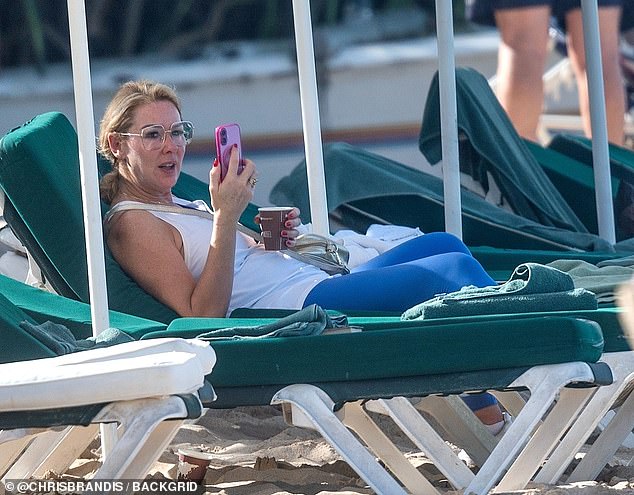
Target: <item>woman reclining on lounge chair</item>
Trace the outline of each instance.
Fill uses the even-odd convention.
[[[244,160],[244,171],[238,174],[238,154],[232,153],[227,175],[221,183],[219,166],[211,167],[209,188],[215,216],[213,220],[183,214],[152,211],[126,210],[110,216],[107,227],[107,243],[118,263],[148,292],[183,316],[223,317],[236,307],[297,309],[315,303],[327,309],[402,311],[439,293],[454,291],[466,285],[485,286],[495,284],[461,241],[446,233],[427,234],[408,241],[356,268],[349,275],[331,276],[312,265],[290,258],[282,252],[265,250],[251,238],[237,231],[237,221],[252,198],[257,172],[253,161]],[[142,81],[125,83],[113,98],[102,119],[99,140],[101,153],[112,162],[113,171],[101,180],[102,198],[113,206],[125,202],[149,204],[179,205],[185,208],[203,208],[202,202],[187,202],[173,196],[171,191],[180,173],[186,146],[192,137],[193,125],[182,120],[179,100],[172,89],[162,84]],[[293,245],[300,222],[298,209],[288,214],[286,236],[288,245]]]
[[[238,174],[238,154],[232,153],[227,176],[220,183],[220,169],[215,165],[210,172],[210,194],[216,217],[212,220],[183,214],[133,210],[122,211],[110,217],[107,227],[107,242],[116,260],[144,289],[183,316],[224,316],[236,307],[297,309],[313,303],[329,309],[402,311],[439,293],[457,290],[466,285],[486,286],[494,283],[460,240],[446,233],[433,233],[413,239],[355,268],[350,275],[331,276],[313,266],[291,258],[278,251],[265,251],[263,247],[237,230],[237,221],[252,197],[257,174],[254,162],[244,159],[244,171]],[[102,179],[102,198],[113,206],[125,202],[149,204],[178,205],[187,208],[202,208],[201,203],[184,201],[173,196],[171,191],[179,176],[186,147],[192,136],[193,125],[182,120],[180,104],[174,91],[162,84],[143,82],[127,82],[119,90],[108,107],[102,120],[99,139],[101,153],[112,162],[113,171]],[[288,245],[293,245],[300,222],[298,209],[288,214],[286,236]]]
[[[116,261],[148,292],[183,316],[202,316],[223,317],[236,307],[297,309],[314,303],[329,309],[403,311],[439,293],[455,291],[466,285],[484,286],[496,284],[458,238],[445,233],[432,233],[412,239],[353,269],[351,274],[331,276],[312,265],[301,262],[278,251],[265,251],[262,245],[237,230],[237,221],[252,198],[258,175],[253,161],[244,160],[244,170],[238,174],[238,155],[232,153],[227,175],[220,182],[220,170],[216,161],[210,172],[210,193],[214,214],[214,220],[190,215],[137,209],[121,211],[107,218],[107,243]],[[147,81],[123,83],[107,108],[101,122],[99,138],[100,151],[112,164],[112,171],[101,180],[101,197],[112,206],[126,202],[147,204],[178,205],[184,208],[205,208],[203,202],[188,202],[172,196],[172,191],[181,170],[186,146],[192,138],[193,126],[182,119],[180,103],[174,91],[165,85]],[[473,408],[481,411],[481,418],[486,424],[496,423],[494,430],[502,427],[500,411],[493,397],[486,395]],[[285,237],[288,247],[293,245],[300,223],[299,210],[295,208],[287,216]]]

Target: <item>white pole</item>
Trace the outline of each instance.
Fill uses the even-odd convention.
[[[592,136],[592,149],[597,213],[599,236],[611,243],[616,243],[611,187],[611,183],[604,89],[598,15],[597,0],[581,0],[583,23],[585,55],[586,61]]]
[[[458,141],[456,93],[454,41],[452,2],[445,0],[436,0],[436,14],[439,78],[439,90],[440,106],[442,158],[445,219],[445,230],[462,239],[461,206]]]
[[[68,0],[68,12],[76,115],[79,150],[80,174],[87,257],[89,289],[93,334],[94,336],[109,327],[109,317],[106,285],[104,252],[98,182],[94,122],[85,7],[83,0]],[[101,425],[103,457],[111,451],[116,432],[112,425]]]
[[[293,9],[301,105],[305,153],[306,159],[311,219],[314,233],[325,235],[329,233],[328,215],[322,145],[320,126],[320,120],[312,30],[312,26],[309,0],[293,0]]]

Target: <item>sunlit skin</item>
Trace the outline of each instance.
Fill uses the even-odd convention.
[[[258,176],[254,162],[246,159],[243,173],[237,174],[238,158],[236,153],[232,153],[227,176],[220,184],[220,168],[214,165],[210,172],[210,197],[215,216],[207,261],[198,282],[193,278],[184,261],[182,239],[175,228],[146,211],[139,210],[125,211],[115,215],[109,224],[107,242],[115,258],[128,273],[148,292],[182,316],[225,317],[232,291],[236,238],[236,225],[240,216],[253,197],[253,188],[249,180]],[[112,203],[129,200],[153,203],[172,204],[171,188],[176,184],[181,171],[186,148],[175,145],[168,133],[161,148],[157,150],[145,150],[139,136],[123,136],[112,132],[108,137],[110,147],[120,166],[120,187]],[[140,106],[135,112],[132,127],[125,132],[138,133],[147,125],[160,124],[167,129],[175,122],[182,120],[177,108],[171,102],[161,101]],[[298,209],[294,209],[289,215],[287,235],[291,244],[297,235],[295,228],[301,222]]]
[[[158,150],[144,150],[141,139],[137,136],[124,137],[112,132],[109,136],[110,146],[115,156],[119,160],[125,161],[126,165],[120,168],[120,173],[125,179],[122,186],[125,195],[131,196],[141,201],[172,203],[171,189],[176,184],[182,168],[182,164],[186,148],[175,146],[170,137],[166,137],[162,148]],[[138,133],[144,127],[150,124],[161,124],[167,130],[172,123],[181,120],[178,110],[171,102],[161,101],[139,107],[134,116],[134,123],[130,132]]]
[[[495,18],[501,39],[498,55],[496,94],[520,135],[534,141],[538,140],[537,129],[540,116],[542,112],[544,92],[542,78],[548,54],[548,32],[550,9],[547,5],[520,8],[500,9],[495,11]],[[610,142],[621,145],[624,139],[625,94],[619,62],[619,24],[621,11],[620,7],[600,7],[599,12],[599,22],[601,53],[603,68],[608,138]],[[591,126],[586,69],[582,15],[581,9],[573,9],[566,14],[567,45],[568,53],[578,86],[580,111],[585,134],[591,137]]]

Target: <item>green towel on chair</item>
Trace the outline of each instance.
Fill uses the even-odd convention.
[[[113,328],[109,328],[100,333],[98,336],[85,339],[76,339],[72,333],[66,326],[49,321],[39,324],[33,324],[26,320],[19,323],[19,326],[58,355],[63,355],[90,349],[100,348],[133,341],[134,339],[119,329]]]
[[[588,233],[585,227],[549,179],[516,131],[489,85],[485,77],[471,68],[457,67],[456,72],[457,123],[462,139],[461,167],[471,170],[473,178],[481,182],[485,190],[489,188],[487,173],[493,177],[515,213],[546,226],[552,226],[576,232]],[[434,75],[428,94],[419,139],[419,148],[429,162],[434,165],[442,159],[440,119],[439,86],[438,74]]]
[[[547,264],[549,266],[560,270],[568,274],[571,278],[576,288],[583,288],[592,292],[596,295],[599,304],[614,305],[616,300],[616,290],[620,285],[630,281],[634,275],[634,260],[631,256],[599,263],[595,265],[582,260],[576,260],[572,259],[568,260],[563,259],[554,261]]]
[[[440,295],[413,307],[404,312],[401,317],[404,320],[441,318],[476,315],[568,310],[597,309],[596,295],[585,289],[575,289],[572,278],[567,274],[557,269],[536,263],[527,263],[518,266],[507,282],[498,286],[479,287],[467,286],[456,292]]]
[[[343,315],[330,315],[322,308],[314,304],[268,324],[251,327],[233,327],[214,330],[198,335],[197,338],[204,340],[231,339],[253,339],[260,338],[306,336],[319,335],[329,328],[335,328],[347,326],[347,317]]]

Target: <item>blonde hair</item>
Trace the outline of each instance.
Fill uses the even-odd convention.
[[[113,132],[128,132],[132,125],[136,109],[143,105],[160,101],[168,101],[174,104],[181,115],[181,106],[180,101],[174,89],[164,84],[146,80],[130,81],[122,84],[107,107],[101,120],[98,141],[98,152],[112,164],[112,171],[104,175],[100,182],[100,194],[103,200],[110,204],[118,191],[119,183],[119,164],[110,147],[107,137]]]

